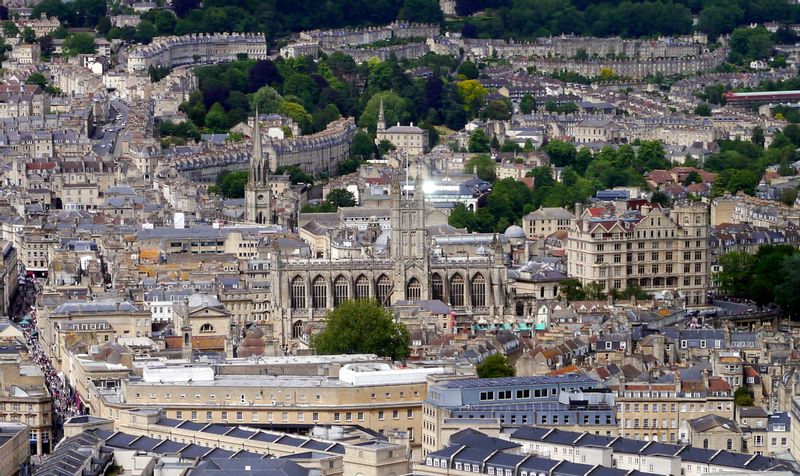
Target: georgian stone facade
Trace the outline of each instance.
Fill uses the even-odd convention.
[[[157,66],[172,67],[202,63],[210,63],[235,61],[240,54],[245,54],[251,59],[267,59],[267,46],[264,34],[229,33],[217,33],[215,34],[196,34],[180,36],[157,37],[150,45],[138,46],[129,51],[127,62],[127,71],[131,73],[146,74],[150,66]]]

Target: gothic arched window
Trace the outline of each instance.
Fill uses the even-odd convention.
[[[471,302],[473,306],[480,307],[486,306],[486,280],[482,274],[478,273],[473,278],[471,282]]]
[[[450,278],[450,305],[457,307],[463,307],[465,303],[464,297],[465,287],[464,278],[460,274],[456,274]]]
[[[379,304],[383,306],[388,306],[390,303],[391,284],[391,280],[385,275],[381,275],[378,279],[376,283],[376,298]]]
[[[291,309],[302,309],[306,308],[306,286],[304,278],[299,275],[292,280],[290,288],[290,293]]]
[[[303,322],[300,320],[298,320],[293,323],[292,328],[292,337],[296,339],[301,337],[303,334]]]
[[[370,287],[369,280],[366,276],[360,275],[357,279],[355,283],[355,299],[369,299],[370,295]]]
[[[313,292],[312,307],[315,309],[325,309],[327,306],[327,284],[325,280],[322,276],[317,276],[312,283],[312,294]]]
[[[334,307],[338,306],[338,305],[349,298],[349,291],[348,280],[344,276],[340,275],[334,280]]]
[[[406,299],[413,301],[417,301],[421,299],[421,286],[419,281],[415,278],[411,278],[408,283],[406,289]]]
[[[437,300],[444,301],[443,282],[442,277],[438,274],[434,273],[431,278],[431,293],[432,299]]]

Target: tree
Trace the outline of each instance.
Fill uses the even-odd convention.
[[[3,34],[4,38],[11,38],[15,37],[21,33],[19,29],[13,21],[5,21],[2,26]]]
[[[75,33],[65,39],[62,48],[63,51],[66,56],[76,56],[80,54],[90,54],[95,53],[96,49],[93,35],[86,33]]]
[[[496,178],[495,171],[496,163],[488,154],[481,154],[472,157],[464,163],[464,173],[471,173],[475,172],[479,178],[488,182],[494,182]]]
[[[22,34],[22,38],[23,42],[29,44],[33,44],[36,40],[36,35],[34,31],[31,27],[26,27],[23,29]]]
[[[107,36],[113,26],[111,21],[108,16],[104,16],[98,20],[96,29],[98,34],[103,36]]]
[[[375,144],[371,136],[366,132],[362,130],[358,130],[354,136],[351,146],[351,157],[363,160],[371,158],[375,152]]]
[[[476,128],[471,134],[469,138],[468,145],[468,151],[478,153],[486,153],[490,152],[489,140],[482,128]]]
[[[582,285],[580,281],[574,278],[570,278],[560,282],[560,291],[568,301],[580,301],[585,299],[585,293]]]
[[[252,95],[252,108],[259,111],[259,113],[268,114],[272,114],[278,111],[283,100],[280,94],[273,88],[269,86],[263,86],[254,93]]]
[[[357,205],[355,197],[352,192],[345,189],[338,188],[332,190],[328,193],[325,200],[339,207],[353,207]]]
[[[43,89],[48,85],[48,81],[46,77],[42,74],[37,72],[33,72],[27,77],[25,81],[27,84],[34,85],[39,85]]]
[[[289,101],[283,101],[278,108],[278,113],[291,118],[294,122],[298,124],[303,131],[307,131],[311,125],[312,117],[301,104]]]
[[[224,132],[228,127],[228,118],[222,105],[218,102],[215,102],[211,107],[205,117],[205,125],[213,132]]]
[[[459,202],[455,206],[448,217],[448,224],[456,228],[465,228],[468,230],[472,230],[475,224],[475,216],[472,212],[468,210],[464,204]]]
[[[390,357],[394,360],[402,360],[408,355],[409,333],[404,324],[395,321],[391,311],[382,307],[374,300],[346,300],[327,315],[325,330],[311,337],[311,346],[316,349],[317,353],[322,355],[339,354],[375,354],[386,357]]]
[[[536,102],[534,97],[529,94],[525,94],[520,101],[519,108],[521,113],[526,114],[530,114],[536,110]]]
[[[781,269],[783,283],[776,286],[775,291],[776,304],[778,304],[786,316],[793,320],[800,320],[800,287],[800,254],[795,254],[784,259]]]
[[[737,407],[749,407],[754,405],[754,401],[752,396],[750,395],[749,390],[745,387],[738,387],[734,394],[734,402]]]
[[[548,155],[552,163],[558,167],[562,167],[574,164],[577,153],[575,147],[572,143],[555,140],[551,140],[544,146],[544,150]]]
[[[476,113],[481,109],[488,91],[478,80],[466,80],[456,83],[458,94],[464,109],[469,115],[469,117],[475,117]]]
[[[399,15],[400,19],[410,22],[421,23],[441,23],[443,20],[443,14],[441,9],[437,0],[405,0]]]
[[[377,121],[381,100],[383,100],[384,110],[384,115],[387,126],[393,125],[396,123],[407,123],[411,118],[409,101],[401,97],[394,92],[378,92],[371,97],[367,103],[358,121],[360,127],[367,128],[370,133],[375,133]]]
[[[798,196],[798,188],[789,188],[780,191],[778,198],[781,202],[788,206],[793,206],[795,203]]]
[[[652,194],[650,201],[652,204],[656,204],[664,208],[669,208],[671,205],[671,200],[668,195],[661,191],[657,191]]]
[[[209,187],[210,192],[221,195],[226,198],[240,198],[244,197],[244,189],[248,179],[248,171],[234,171],[222,170],[217,176],[215,186]]]
[[[715,280],[719,283],[719,287],[727,294],[731,296],[740,297],[745,296],[749,287],[751,272],[755,257],[749,253],[739,252],[728,252],[720,257],[719,262],[721,270],[715,274]]]
[[[271,60],[267,59],[268,60],[259,60],[250,70],[248,74],[249,87],[251,91],[255,91],[265,86],[282,83],[282,79],[276,65]]]
[[[764,131],[762,127],[757,126],[752,130],[751,141],[752,142],[760,147],[764,147],[765,141]]]
[[[469,80],[473,80],[477,79],[479,75],[479,71],[476,65],[471,61],[465,61],[457,68],[457,73],[464,76],[465,79]]]
[[[504,121],[511,119],[511,107],[507,100],[497,99],[499,100],[493,100],[488,102],[481,114],[483,118]]]
[[[479,378],[494,378],[513,377],[515,374],[515,369],[509,365],[507,358],[501,354],[494,354],[489,356],[481,363],[476,368],[477,374]]]
[[[682,183],[684,186],[688,186],[692,184],[698,183],[702,183],[702,178],[700,174],[696,171],[691,171],[686,177]]]
[[[701,103],[696,106],[693,113],[699,116],[707,117],[712,115],[712,111],[710,106],[706,103]]]

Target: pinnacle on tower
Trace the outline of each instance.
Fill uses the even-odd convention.
[[[386,125],[385,121],[384,108],[384,102],[381,96],[376,128],[377,132],[381,132],[385,131]]]
[[[259,115],[258,109],[256,107],[255,113],[254,126],[252,155],[251,160],[256,161],[262,159],[262,146],[260,126]]]

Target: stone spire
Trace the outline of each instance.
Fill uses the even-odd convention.
[[[253,142],[252,155],[251,159],[254,161],[258,161],[262,160],[263,156],[262,145],[262,140],[260,127],[259,114],[257,107],[255,113],[254,125]]]
[[[381,132],[385,131],[386,127],[385,117],[384,110],[384,102],[382,97],[381,97],[378,115],[376,128],[377,132]]]

